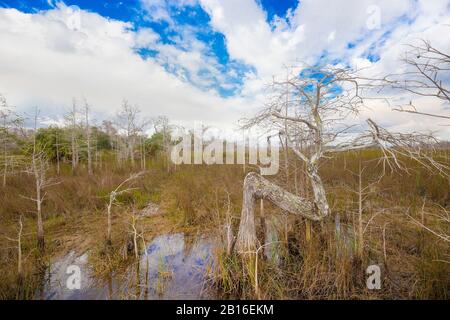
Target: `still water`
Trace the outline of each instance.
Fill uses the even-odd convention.
[[[145,252],[141,256],[139,263],[134,263],[123,271],[110,274],[105,280],[94,277],[87,252],[81,254],[74,251],[54,261],[46,271],[43,283],[36,294],[36,299],[214,299],[215,295],[208,282],[208,273],[213,265],[213,257],[212,253],[214,242],[210,237],[202,236],[189,236],[182,233],[160,235],[147,245]],[[81,289],[68,289],[67,282],[71,274],[67,272],[70,265],[78,266],[81,273]]]

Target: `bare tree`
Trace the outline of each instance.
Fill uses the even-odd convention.
[[[345,169],[357,180],[357,184],[356,188],[346,188],[347,192],[355,194],[357,197],[357,226],[357,230],[355,233],[357,236],[357,254],[360,259],[363,257],[364,249],[364,234],[368,226],[375,216],[374,214],[365,224],[364,216],[365,206],[364,205],[368,197],[376,191],[376,185],[379,181],[381,177],[376,178],[371,182],[364,184],[363,182],[365,175],[367,178],[366,170],[368,167],[362,164],[361,153],[359,156],[358,171],[354,172],[348,169]]]
[[[92,167],[91,144],[91,132],[89,120],[89,114],[90,106],[87,100],[85,98],[84,103],[85,124],[85,133],[87,152],[87,157],[88,175],[92,175],[93,174]]]
[[[114,190],[110,192],[109,197],[109,201],[107,205],[107,244],[111,244],[112,242],[111,234],[112,228],[112,206],[117,203],[117,197],[122,194],[129,192],[135,189],[136,188],[129,188],[131,187],[125,188],[129,183],[130,183],[143,175],[143,172],[139,172],[141,173],[136,173],[131,175],[126,179],[119,184]]]
[[[130,233],[131,238],[132,246],[134,250],[135,258],[138,259],[139,257],[139,240],[141,240],[144,245],[143,247],[145,248],[145,243],[144,232],[142,226],[139,231],[138,228],[138,222],[140,218],[140,217],[139,213],[135,211],[137,210],[133,210],[130,214],[130,220],[129,224],[131,228]]]
[[[225,217],[225,221],[224,232],[220,232],[224,241],[226,244],[226,254],[229,255],[232,253],[234,244],[235,242],[235,236],[233,235],[232,224],[232,220],[233,218],[231,210],[231,203],[230,194],[226,189],[227,197],[226,206]],[[219,208],[216,208],[218,217],[220,217],[220,213]]]
[[[138,134],[137,121],[140,111],[138,107],[134,107],[129,104],[127,100],[124,100],[122,104],[121,109],[117,115],[117,123],[119,127],[120,131],[122,131],[125,136],[124,142],[123,144],[125,153],[127,158],[131,160],[131,163],[134,167],[135,156],[134,154],[137,136]]]
[[[60,132],[56,131],[55,141],[56,151],[57,170],[57,174],[59,177],[60,173],[60,150],[59,152],[60,144],[60,140],[59,133]]]
[[[17,274],[20,282],[23,277],[23,269],[22,262],[23,264],[22,253],[22,244],[23,228],[22,215],[21,215],[18,222],[17,237],[13,238],[6,236],[4,237],[9,241],[17,243]]]
[[[70,128],[71,150],[71,156],[72,170],[73,172],[76,168],[78,163],[79,157],[77,138],[78,126],[78,116],[77,103],[75,98],[73,98],[72,103],[72,110],[66,115],[66,119],[69,124]]]
[[[118,133],[112,121],[106,120],[105,119],[102,123],[103,129],[109,137],[109,141],[111,149],[115,152],[116,156],[116,159],[119,164],[120,160],[119,151],[118,137]]]
[[[119,134],[125,135],[121,145],[125,154],[122,158],[126,158],[131,160],[131,163],[134,167],[135,159],[135,150],[138,144],[141,143],[139,147],[141,155],[141,168],[145,170],[145,129],[149,122],[147,119],[141,119],[141,111],[138,106],[132,106],[124,99],[121,109],[117,115],[117,123],[119,130]]]
[[[165,156],[166,166],[168,172],[170,169],[170,154],[171,138],[172,126],[170,125],[168,117],[164,116],[159,116],[155,118],[154,118],[152,122],[153,122],[154,129],[156,133],[161,133],[162,135],[162,150]],[[207,128],[203,128],[203,130],[207,130]]]
[[[319,174],[320,160],[334,153],[369,148],[380,148],[383,154],[383,163],[392,169],[397,168],[408,170],[406,164],[402,161],[403,157],[412,158],[429,168],[437,169],[441,174],[448,174],[448,167],[436,161],[425,152],[433,139],[430,135],[390,133],[368,118],[366,130],[355,131],[356,126],[348,124],[350,116],[357,114],[364,105],[365,91],[370,89],[372,80],[359,77],[350,69],[328,66],[324,67],[309,67],[294,71],[286,81],[279,82],[275,80],[272,86],[275,94],[264,110],[253,119],[247,120],[245,127],[259,125],[271,131],[277,131],[287,139],[288,146],[298,158],[305,163],[306,171],[313,193],[313,200],[306,199],[294,194],[253,172],[247,175],[244,182],[243,205],[236,249],[242,252],[254,249],[257,241],[254,218],[254,200],[259,199],[267,199],[287,213],[299,215],[311,221],[320,221],[329,214],[329,207],[323,182]],[[306,138],[306,147],[299,149],[298,138]],[[288,113],[280,113],[285,108]],[[292,90],[286,91],[287,85]]]
[[[409,207],[406,214],[411,220],[411,222],[428,232],[439,239],[446,242],[450,242],[450,236],[448,233],[448,229],[450,225],[450,216],[448,211],[446,208],[439,206],[441,211],[433,215],[438,219],[438,220],[442,222],[443,230],[438,230],[426,225],[424,217],[426,212],[425,211],[425,200],[422,209],[422,217],[421,221],[414,218],[409,214]],[[430,216],[434,214],[428,213]]]
[[[141,135],[140,138],[140,154],[141,170],[145,170],[146,168],[146,148],[145,144],[146,140],[144,135]]]
[[[37,126],[39,111],[36,107],[34,118],[33,150],[31,166],[27,169],[28,173],[34,175],[35,185],[35,197],[24,197],[36,203],[37,225],[37,247],[41,252],[45,249],[44,232],[42,210],[42,205],[46,196],[45,189],[56,184],[55,180],[47,177],[47,172],[49,169],[49,164],[44,152],[37,144],[36,138],[37,132]]]
[[[408,49],[405,53],[402,62],[406,65],[407,71],[401,74],[389,74],[385,79],[390,87],[403,90],[411,93],[417,96],[434,97],[445,102],[450,102],[450,89],[448,88],[450,72],[450,55],[441,51],[432,45],[429,41],[422,40],[418,45],[408,45]],[[411,100],[408,106],[401,106],[393,109],[397,111],[446,119],[450,119],[449,115],[425,113],[418,110]]]
[[[2,146],[3,156],[3,166],[3,172],[2,177],[3,175],[2,183],[3,187],[7,187],[6,186],[8,171],[8,165],[12,166],[14,158],[9,154],[9,148],[12,142],[10,138],[10,130],[15,127],[19,126],[22,122],[21,118],[16,115],[13,110],[8,104],[5,97],[0,94],[0,141]]]
[[[1,131],[2,135],[3,155],[3,160],[4,164],[3,169],[3,187],[6,187],[6,180],[8,165],[8,152],[7,148],[8,138],[7,140],[8,129],[7,125],[9,116],[11,112],[9,108],[8,107],[6,100],[3,96],[0,96],[0,115],[2,123]]]
[[[147,136],[146,131],[145,133],[147,127],[150,122],[150,120],[141,120],[138,126],[139,131],[138,133],[140,141],[139,140],[140,146],[140,152],[141,166],[141,170],[146,170],[146,160],[147,162],[146,155],[146,151],[147,153],[146,146]]]

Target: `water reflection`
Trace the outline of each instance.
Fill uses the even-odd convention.
[[[265,229],[265,244],[267,245],[264,249],[264,254],[267,259],[275,265],[279,266],[280,262],[280,243],[278,243],[280,240],[279,236],[280,230],[282,226],[282,222],[280,217],[272,215],[264,219]]]
[[[147,248],[146,253],[142,257],[139,265],[140,273],[140,283],[147,281],[149,285],[144,287],[148,290],[140,293],[152,298],[171,299],[189,299],[212,298],[211,293],[206,291],[205,280],[205,276],[209,268],[212,268],[212,256],[211,254],[213,242],[207,238],[195,239],[187,237],[181,233],[161,236],[153,240]]]
[[[161,235],[155,238],[148,244],[138,263],[134,263],[123,272],[109,275],[106,279],[96,279],[93,275],[91,267],[88,262],[88,252],[80,255],[73,251],[61,258],[56,260],[46,271],[42,287],[36,294],[36,298],[51,299],[210,299],[216,297],[206,284],[206,275],[213,262],[212,251],[214,242],[211,238],[202,236],[196,237],[188,236],[182,233]],[[70,274],[66,274],[67,266],[76,265],[80,267],[81,273],[81,290],[71,290],[67,288],[66,283]]]
[[[96,281],[92,276],[92,272],[90,267],[88,264],[88,254],[86,253],[79,255],[75,251],[71,251],[66,255],[58,259],[48,267],[44,274],[42,286],[38,290],[36,297],[38,299],[58,299],[56,300],[65,299],[77,300],[80,299],[101,299],[103,295],[101,286],[95,286]],[[68,289],[67,285],[67,281],[71,274],[67,272],[69,266],[74,265],[80,267],[81,277],[81,289],[77,290]]]

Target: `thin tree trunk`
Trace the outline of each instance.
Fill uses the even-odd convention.
[[[39,180],[38,178],[36,181],[36,192],[37,212],[37,244],[39,251],[43,251],[45,247],[44,232],[43,226],[42,211],[42,207],[41,190]]]
[[[87,102],[85,104],[85,119],[86,133],[87,153],[88,171],[88,175],[92,175],[93,173],[92,166],[91,147],[91,143],[89,119],[89,106]]]
[[[139,257],[139,253],[137,239],[138,234],[136,228],[136,219],[137,218],[133,217],[133,242],[135,254],[135,258],[138,259]]]
[[[3,187],[6,187],[7,169],[7,159],[6,150],[5,153],[4,160],[4,164],[3,181]]]
[[[60,164],[59,147],[59,142],[58,135],[57,133],[56,140],[56,151],[57,167],[57,175],[60,175]]]
[[[19,229],[17,243],[18,241],[18,277],[20,280],[23,276],[22,259],[22,246],[21,241],[23,228],[22,217],[20,217],[19,224]]]
[[[71,135],[71,139],[72,159],[72,172],[74,172],[77,165],[78,159],[78,153],[76,145],[76,104],[74,99],[71,117],[72,122]]]
[[[132,142],[133,138],[134,137],[130,137],[129,142],[130,140],[129,145],[129,155],[131,159],[131,164],[134,169],[135,162],[134,153],[134,143]]]
[[[358,186],[358,255],[360,259],[362,258],[363,254],[364,245],[363,232],[363,222],[362,218],[363,210],[362,204],[363,200],[362,179],[361,158],[359,161],[359,165]]]
[[[38,110],[36,110],[34,131],[33,144],[32,167],[35,179],[36,197],[35,199],[37,207],[37,246],[39,251],[43,252],[45,248],[44,231],[43,227],[42,210],[42,201],[43,203],[42,194],[42,185],[43,187],[45,177],[44,176],[45,170],[43,162],[42,154],[38,155],[37,150],[36,138],[37,126]],[[37,162],[39,155],[39,165]]]
[[[3,187],[6,187],[7,169],[8,164],[7,159],[7,145],[6,126],[6,116],[3,120],[3,126],[5,130],[5,135],[3,143],[4,151],[4,164],[3,181]]]
[[[288,137],[289,136],[285,135],[284,146],[284,151],[285,157],[284,162],[285,168],[286,182],[286,186],[287,190],[290,190],[289,183],[289,158],[288,141]],[[285,116],[287,119],[288,115],[289,93],[289,86],[287,83],[286,90],[286,95]],[[288,131],[288,124],[286,119],[284,122],[284,129],[287,134]],[[287,75],[287,81],[289,77],[289,76],[288,72]]]
[[[110,226],[112,225],[111,218],[111,209],[114,199],[112,195],[110,195],[110,201],[107,207],[107,244],[110,245],[112,244],[111,231],[112,227]]]
[[[143,145],[143,161],[144,167],[143,165],[143,170],[146,170],[146,153],[145,142],[145,138],[144,136]]]

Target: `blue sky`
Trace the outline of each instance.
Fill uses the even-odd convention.
[[[257,75],[257,71],[254,66],[239,60],[230,58],[227,50],[225,36],[221,33],[214,30],[210,25],[210,18],[208,14],[199,3],[183,6],[176,5],[177,1],[163,1],[171,20],[157,18],[152,16],[151,9],[147,8],[141,0],[111,0],[107,1],[95,0],[64,0],[63,3],[68,6],[75,6],[83,10],[93,12],[107,18],[132,23],[133,29],[150,28],[159,35],[160,43],[174,46],[184,51],[188,51],[189,47],[186,42],[185,35],[179,30],[190,29],[195,38],[205,44],[208,49],[204,54],[213,59],[217,62],[217,68],[221,75],[220,78],[212,74],[208,69],[199,69],[195,76],[181,66],[168,63],[158,50],[149,46],[135,48],[136,52],[145,59],[150,58],[157,59],[162,66],[169,72],[183,75],[183,79],[204,90],[214,89],[223,97],[233,96],[240,92],[246,74],[251,73]],[[289,10],[297,9],[298,0],[259,0],[258,5],[266,14],[266,21],[270,24],[276,17],[285,18]],[[32,1],[18,0],[0,0],[0,7],[13,8],[26,13],[34,13],[54,9],[58,2],[57,0],[36,0]]]
[[[182,73],[184,79],[205,90],[214,89],[223,97],[231,96],[237,94],[243,85],[243,80],[246,73],[257,73],[254,67],[236,59],[231,59],[227,50],[224,35],[213,30],[210,25],[210,17],[202,8],[199,3],[185,6],[178,6],[175,1],[167,1],[166,9],[172,21],[152,17],[152,13],[143,4],[140,0],[111,0],[107,1],[93,0],[63,0],[66,6],[76,6],[83,10],[93,12],[108,18],[132,23],[134,29],[150,28],[158,34],[162,44],[172,45],[184,51],[189,50],[184,34],[179,30],[192,29],[193,36],[206,45],[208,49],[205,54],[217,61],[217,67],[222,77],[218,78],[205,68],[197,70],[196,78],[205,79],[206,81],[197,81],[189,71],[178,65],[172,65],[166,62],[159,51],[151,47],[136,47],[136,52],[144,58],[157,58],[167,71],[176,74]],[[35,13],[55,8],[58,1],[52,0],[36,0],[32,1],[16,0],[0,0],[0,6],[7,8],[13,8],[28,13]],[[274,0],[260,0],[259,5],[267,12],[267,21],[269,22],[276,16],[285,17],[288,10],[294,10],[297,5],[297,0],[280,1]]]
[[[136,31],[145,28],[149,28],[159,35],[158,43],[164,45],[173,46],[182,51],[187,52],[191,51],[190,39],[194,38],[204,44],[203,55],[215,63],[214,72],[207,68],[198,68],[194,71],[168,60],[161,51],[152,45],[140,46],[135,46],[135,52],[145,59],[154,59],[169,72],[178,76],[184,80],[203,90],[214,90],[223,97],[233,96],[240,93],[246,77],[250,74],[259,75],[256,67],[247,61],[231,58],[228,52],[225,35],[213,29],[211,25],[211,18],[198,1],[186,1],[185,5],[180,5],[178,1],[156,0],[111,0],[107,1],[95,0],[37,0],[32,1],[18,0],[0,0],[0,6],[7,8],[14,8],[26,13],[37,13],[41,11],[52,10],[61,2],[68,6],[75,6],[83,10],[96,13],[106,18],[132,23],[132,29]],[[271,26],[272,30],[276,27],[275,20],[281,19],[290,25],[289,16],[299,5],[299,0],[256,0],[257,4],[264,13],[266,22]],[[371,62],[375,62],[380,59],[375,42],[361,54]],[[326,49],[315,60],[329,60],[335,63],[345,61],[345,57],[330,57]],[[347,43],[347,49],[353,50],[359,42],[364,40],[365,34],[361,34],[359,38]],[[379,42],[386,38],[386,34],[375,40]],[[159,12],[164,11],[164,18]],[[392,26],[396,26],[393,21]]]
[[[138,105],[149,115],[164,114],[175,120],[188,121],[196,119],[208,122],[229,123],[251,114],[267,101],[267,85],[275,77],[285,76],[287,65],[330,63],[365,69],[378,75],[401,70],[400,57],[405,50],[404,45],[425,37],[445,51],[450,45],[443,35],[448,33],[447,27],[450,23],[450,0],[332,0],[173,0],[32,0],[0,0],[0,42],[11,44],[0,49],[0,92],[22,111],[38,104],[46,108],[48,114],[69,106],[72,96],[89,98],[99,112],[112,113],[124,97]],[[371,116],[394,125],[398,121],[377,109],[377,113]],[[436,114],[443,106],[432,105]],[[424,125],[411,120],[408,126]]]

